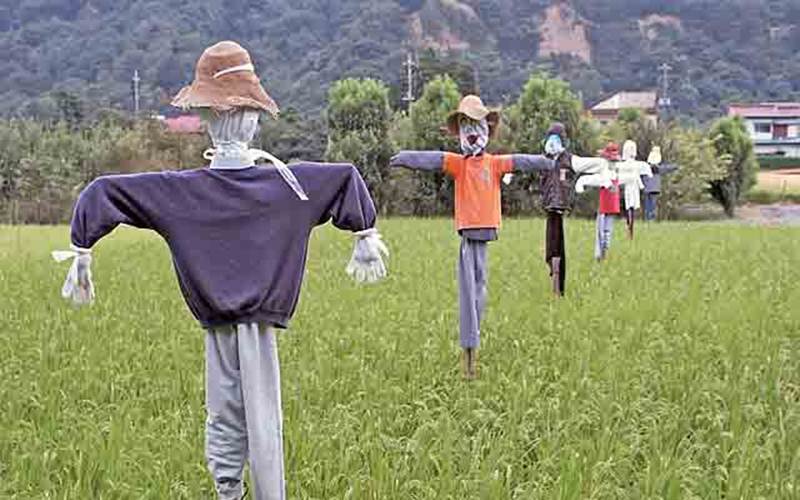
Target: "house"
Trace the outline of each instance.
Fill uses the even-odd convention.
[[[179,115],[181,116],[169,117],[158,117],[159,121],[163,124],[168,132],[179,134],[205,134],[205,126],[201,118],[196,115]]]
[[[589,111],[592,116],[603,124],[616,121],[621,111],[625,109],[635,109],[641,112],[643,116],[649,119],[655,123],[658,119],[658,96],[656,91],[622,91],[604,100],[592,107]]]
[[[739,116],[744,120],[748,131],[753,140],[756,154],[763,157],[772,157],[795,158],[800,160],[800,103],[777,102],[773,103],[733,104],[729,106],[729,116]]]

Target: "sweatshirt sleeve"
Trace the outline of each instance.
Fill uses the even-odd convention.
[[[353,165],[333,165],[325,168],[337,169],[336,177],[338,189],[328,201],[328,205],[317,224],[323,224],[330,219],[334,226],[340,229],[355,232],[366,230],[374,227],[376,220],[376,211],[373,200],[361,175]]]
[[[166,173],[141,174],[108,176],[98,178],[89,184],[80,194],[74,209],[71,225],[71,240],[73,245],[82,248],[89,249],[120,224],[124,224],[143,229],[157,229],[157,208],[158,192],[164,188]]]
[[[401,151],[390,159],[390,167],[401,167],[414,170],[433,171],[441,170],[443,167],[444,153],[437,151]]]
[[[513,170],[519,172],[528,172],[549,170],[555,168],[555,161],[550,159],[542,155],[516,154],[512,154]]]

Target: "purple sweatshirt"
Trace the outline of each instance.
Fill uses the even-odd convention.
[[[164,238],[170,249],[181,290],[190,310],[204,327],[235,323],[264,322],[286,329],[296,307],[304,272],[308,242],[312,228],[331,220],[337,228],[354,231],[373,228],[376,217],[373,201],[358,171],[350,164],[298,163],[290,167],[308,195],[309,201],[300,200],[274,168],[252,167],[239,170],[214,170],[206,168],[186,171],[149,173],[100,177],[87,186],[80,195],[75,208],[71,228],[72,244],[88,249],[120,224],[154,230]]]

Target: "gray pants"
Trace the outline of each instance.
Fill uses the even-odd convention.
[[[605,258],[611,244],[613,229],[614,217],[613,215],[598,213],[596,225],[596,234],[595,259],[599,260]]]
[[[487,300],[487,288],[488,268],[487,255],[488,243],[484,241],[476,241],[462,236],[458,272],[460,319],[460,343],[462,348],[478,348],[480,343],[480,325]]]
[[[209,329],[206,335],[206,454],[208,468],[214,480],[219,498],[225,500],[242,498],[244,462],[249,458],[251,479],[253,484],[255,500],[285,500],[285,488],[282,434],[282,417],[279,368],[275,330],[263,324],[249,323]]]

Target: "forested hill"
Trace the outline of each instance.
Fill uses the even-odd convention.
[[[20,0],[6,0],[0,6],[0,115],[52,115],[57,109],[53,95],[62,91],[77,95],[90,108],[130,108],[130,80],[135,68],[141,72],[144,106],[149,109],[161,108],[171,95],[191,79],[195,61],[205,46],[222,39],[237,39],[251,51],[267,88],[281,105],[315,112],[323,107],[329,82],[344,76],[371,76],[394,85],[399,95],[406,48],[433,49],[437,56],[477,77],[481,92],[495,103],[514,98],[533,69],[544,67],[568,80],[589,103],[615,90],[653,88],[657,83],[657,66],[666,61],[674,67],[672,84],[679,110],[702,120],[721,113],[729,100],[770,99],[788,100],[800,97],[800,1],[770,0],[464,0]]]

